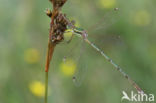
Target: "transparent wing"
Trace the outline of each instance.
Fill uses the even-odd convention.
[[[80,86],[82,83],[84,79],[87,72],[87,67],[85,63],[84,55],[85,51],[85,46],[86,44],[83,39],[76,36],[73,36],[73,37],[70,43],[65,43],[65,42],[61,45],[64,46],[64,51],[62,57],[61,55],[62,61],[61,71],[63,71],[65,75],[71,78],[71,82],[73,82],[75,86]],[[69,37],[64,39],[66,40],[64,41],[67,41],[71,38]],[[68,33],[67,35],[69,35]],[[65,35],[66,37],[66,34]]]
[[[98,22],[94,24],[96,25],[90,27],[87,31],[89,36],[87,37],[90,38],[94,43],[99,44],[104,44],[104,43],[108,45],[106,46],[112,45],[112,43],[115,44],[113,43],[118,44],[122,44],[121,37],[120,39],[120,34],[117,33],[115,28],[114,28],[116,25],[116,23],[119,23],[121,19],[122,9],[121,10],[118,8],[113,8],[115,9],[111,9],[101,16],[100,19],[95,21],[95,20],[93,21]]]
[[[72,79],[76,87],[77,86],[82,86],[80,85],[84,82],[83,81],[85,78],[87,71],[87,66],[85,60],[86,62],[85,55],[85,49],[86,45],[84,41],[85,40],[82,40],[81,47],[79,52],[79,56],[77,60],[77,69],[75,73],[76,74],[74,74]]]
[[[95,32],[101,29],[104,30],[105,30],[118,21],[120,17],[120,12],[118,8],[113,8],[115,9],[112,9],[108,11],[107,10],[105,14],[103,14],[103,16],[98,20],[94,20],[96,21],[95,25],[92,26],[87,29],[88,32]]]

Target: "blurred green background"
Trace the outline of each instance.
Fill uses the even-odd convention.
[[[76,21],[77,25],[87,30],[89,35],[88,38],[98,46],[118,64],[123,68],[123,70],[133,78],[146,93],[151,93],[156,94],[156,28],[156,16],[155,12],[156,8],[156,0],[68,0],[62,10],[66,14],[68,18],[71,18]],[[45,73],[44,71],[48,37],[48,32],[50,20],[45,14],[46,8],[53,8],[48,0],[42,1],[44,0],[0,0],[0,103],[43,103],[44,97],[44,81]],[[130,84],[119,72],[115,70],[113,66],[108,62],[97,52],[88,45],[80,42],[82,41],[78,37],[74,37],[70,45],[63,42],[56,47],[50,69],[49,78],[49,103],[96,103],[94,102],[103,103],[121,103],[122,91],[126,91],[129,95],[132,90],[136,92],[134,88]],[[75,86],[72,80],[72,77],[77,70],[78,72],[77,78],[80,78],[78,86]],[[62,61],[65,55],[71,59],[66,64]],[[117,11],[112,10],[116,7],[120,9]],[[123,103],[131,103],[127,101],[123,101]],[[84,51],[81,53],[78,51]],[[102,18],[103,20],[99,22]]]

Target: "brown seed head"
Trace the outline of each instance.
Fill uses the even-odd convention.
[[[60,8],[64,5],[67,0],[49,0],[52,2],[53,6],[53,8]]]

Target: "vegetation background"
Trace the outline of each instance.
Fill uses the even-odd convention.
[[[77,25],[78,26],[88,30],[90,40],[103,50],[118,64],[135,80],[146,93],[151,93],[156,94],[156,28],[156,16],[155,12],[156,8],[156,0],[69,0],[64,6],[62,11],[67,14],[68,17],[74,19]],[[44,10],[47,8],[52,8],[50,3],[48,0],[42,1],[44,0],[0,0],[0,103],[43,103],[44,91],[44,78],[45,73],[44,71],[48,37],[48,32],[50,20],[45,14]],[[49,78],[49,103],[96,103],[94,102],[103,103],[120,103],[123,90],[130,94],[130,91],[135,90],[124,77],[113,68],[111,64],[104,59],[104,58],[88,45],[81,43],[80,39],[75,36],[71,44],[61,43],[56,47],[50,69]],[[78,77],[84,80],[80,80],[80,86],[75,86],[72,80],[72,77],[77,70],[80,69]],[[71,57],[65,64],[62,60],[65,55]],[[118,9],[117,13],[112,10],[117,7]],[[69,38],[70,34],[66,34],[65,38]],[[81,44],[86,46],[81,49]],[[98,24],[89,30],[94,24]],[[103,20],[99,23],[97,22],[103,18]],[[82,54],[78,52],[82,50]],[[77,58],[81,59],[77,62]],[[124,103],[129,102],[123,101]]]

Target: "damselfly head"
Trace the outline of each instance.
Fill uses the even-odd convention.
[[[75,20],[72,20],[71,22],[74,26],[76,24]]]

